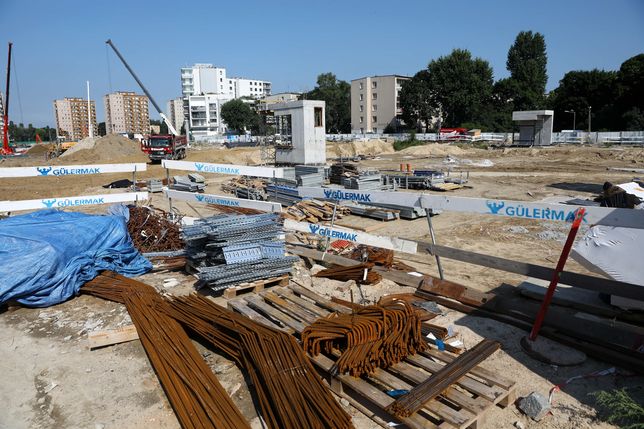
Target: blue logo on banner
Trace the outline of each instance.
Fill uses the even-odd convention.
[[[323,237],[327,237],[335,239],[342,239],[350,241],[357,241],[357,234],[341,231],[334,230],[314,224],[309,224],[309,228],[312,233]]]
[[[521,204],[515,205],[507,205],[502,201],[498,202],[494,201],[487,201],[486,204],[489,209],[491,214],[531,219],[537,219],[572,222],[575,217],[575,210],[568,211],[561,209],[556,209],[536,207],[525,207]],[[587,222],[585,218],[587,214],[585,212],[583,221]]]
[[[47,176],[50,171],[51,171],[53,167],[36,167],[37,171],[43,176]]]
[[[42,202],[47,208],[51,208],[57,200],[55,199],[51,199],[53,200],[42,200]]]
[[[204,199],[204,195],[195,194],[195,197],[197,201],[202,202]]]
[[[338,200],[346,200],[362,202],[371,202],[371,195],[366,193],[345,192],[340,190],[325,189],[324,192],[325,198],[329,199]]]
[[[198,171],[202,171],[204,166],[204,164],[200,163],[195,163],[195,167],[197,170]]]

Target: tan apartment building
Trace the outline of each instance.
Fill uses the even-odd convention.
[[[94,135],[97,135],[98,127],[97,129],[95,103],[92,99],[89,104],[90,112],[90,121],[88,121],[88,100],[81,98],[66,98],[62,99],[54,100],[54,110],[56,122],[57,137],[61,137],[71,140],[80,140],[89,136],[89,122],[91,121],[92,130]]]
[[[139,95],[132,92],[120,92],[108,94],[104,96],[106,131],[107,134],[117,133],[118,134],[128,133],[145,135],[150,133],[150,124],[149,117],[148,98],[144,95]]]
[[[400,91],[402,82],[411,78],[399,75],[387,75],[361,78],[351,81],[351,129],[353,134],[376,133],[383,133],[388,124],[395,125],[401,113],[398,96]]]

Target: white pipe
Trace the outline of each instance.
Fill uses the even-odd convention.
[[[93,139],[93,129],[91,119],[91,109],[90,92],[90,88],[89,81],[87,81],[87,100],[88,106],[87,104],[88,112],[88,129],[89,137]]]

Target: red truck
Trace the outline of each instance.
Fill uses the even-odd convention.
[[[152,135],[143,140],[141,144],[141,150],[148,155],[151,161],[159,161],[164,159],[171,160],[177,160],[186,158],[187,140],[185,136],[177,136],[169,134],[167,135]]]

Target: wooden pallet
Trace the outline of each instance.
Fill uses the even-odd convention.
[[[267,279],[241,283],[235,286],[230,287],[224,290],[223,295],[224,299],[230,299],[242,294],[252,292],[257,293],[263,291],[265,288],[275,286],[287,286],[289,279],[289,274],[284,274],[284,275]]]
[[[388,414],[385,410],[394,400],[385,391],[400,389],[411,389],[458,356],[446,351],[441,352],[433,348],[422,353],[408,357],[405,361],[384,370],[380,369],[371,375],[358,378],[347,375],[331,375],[339,353],[328,355],[321,354],[311,360],[334,392],[342,396],[348,395],[363,411],[368,410],[367,415],[380,423],[394,421],[402,423],[411,428],[478,428],[485,424],[486,412],[495,406],[505,407],[515,401],[515,382],[479,366],[475,368],[448,389],[439,397],[428,402],[423,409],[409,417],[401,419]],[[278,287],[250,294],[228,301],[228,307],[256,321],[298,336],[305,327],[317,319],[336,311],[348,313],[351,309],[323,297],[310,290],[293,284],[286,287]]]

